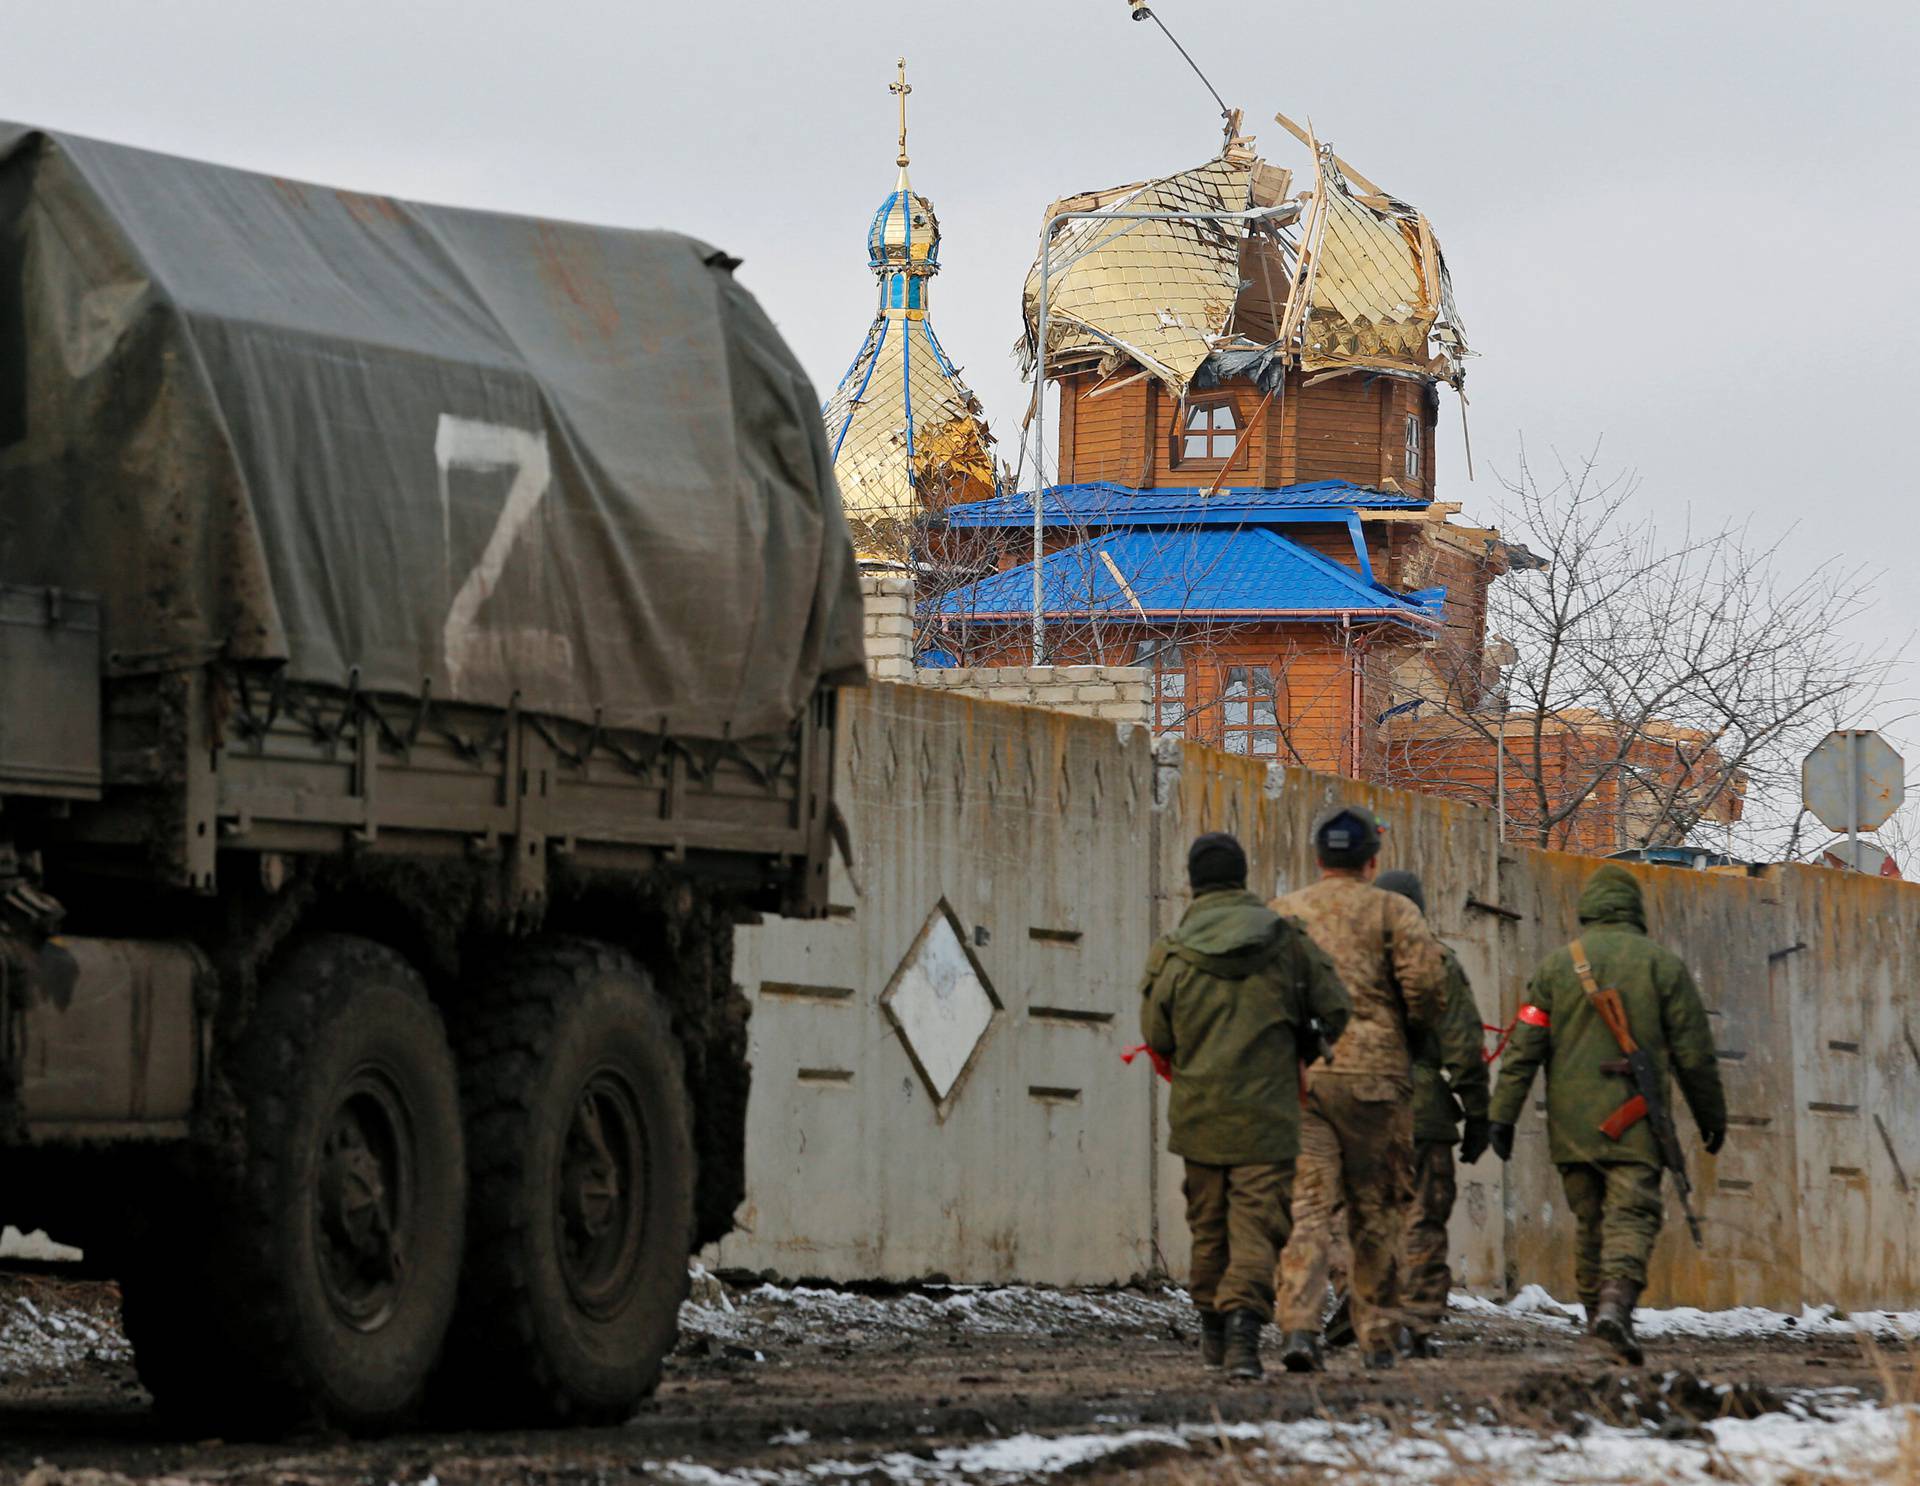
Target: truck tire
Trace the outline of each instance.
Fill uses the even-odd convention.
[[[384,946],[342,934],[308,939],[277,964],[227,1069],[244,1114],[244,1145],[215,1166],[209,1224],[128,1269],[125,1310],[141,1378],[164,1413],[197,1430],[260,1434],[306,1425],[377,1434],[403,1423],[417,1410],[453,1315],[461,1260],[466,1177],[457,1074],[440,1018],[412,966]],[[177,1267],[189,1246],[199,1251],[186,1270]]]
[[[645,971],[625,953],[591,941],[555,939],[529,947],[478,988],[453,1028],[467,1122],[470,1184],[466,1271],[438,1395],[452,1418],[533,1424],[621,1422],[654,1387],[677,1334],[678,1310],[687,1293],[695,1167],[682,1052],[668,1010]]]

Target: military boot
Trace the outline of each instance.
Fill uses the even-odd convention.
[[[1602,1284],[1591,1331],[1629,1365],[1637,1367],[1644,1362],[1644,1354],[1633,1333],[1633,1312],[1640,1288],[1626,1281],[1610,1280]]]
[[[1325,1366],[1318,1337],[1313,1333],[1306,1331],[1292,1331],[1285,1336],[1281,1358],[1282,1364],[1288,1372],[1303,1373],[1324,1371]]]
[[[1208,1310],[1200,1314],[1200,1349],[1203,1365],[1210,1370],[1219,1370],[1224,1364],[1227,1339],[1227,1317],[1224,1313]]]
[[[1259,1354],[1263,1319],[1256,1311],[1236,1310],[1226,1317],[1224,1364],[1227,1375],[1232,1378],[1254,1380],[1264,1376]]]
[[[1377,1340],[1362,1350],[1362,1363],[1367,1370],[1374,1371],[1388,1370],[1396,1366],[1402,1352],[1397,1337],[1383,1341]]]

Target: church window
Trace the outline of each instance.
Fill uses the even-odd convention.
[[[1277,757],[1279,750],[1277,693],[1271,668],[1263,665],[1227,667],[1221,697],[1223,746],[1226,752],[1257,757]]]
[[[1136,648],[1135,665],[1150,668],[1153,713],[1152,728],[1153,736],[1185,736],[1188,713],[1187,680],[1184,659],[1179,645],[1171,640],[1142,641]]]
[[[1419,481],[1422,471],[1422,426],[1419,417],[1408,415],[1405,420],[1404,441],[1404,470],[1406,478],[1411,481]]]
[[[1223,466],[1233,456],[1241,430],[1232,400],[1223,398],[1190,402],[1186,406],[1180,435],[1179,464],[1207,463]]]

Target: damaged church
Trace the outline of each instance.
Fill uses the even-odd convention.
[[[1036,492],[996,466],[984,414],[932,332],[927,295],[941,243],[933,208],[907,184],[903,74],[898,181],[869,230],[869,265],[881,281],[878,316],[824,413],[864,566],[896,572],[913,587],[915,656],[920,667],[1141,667],[1153,731],[1288,765],[1395,784],[1509,807],[1502,763],[1528,746],[1536,773],[1607,744],[1606,719],[1558,720],[1549,745],[1507,719],[1500,672],[1511,651],[1487,630],[1489,585],[1539,562],[1440,498],[1437,435],[1444,401],[1457,401],[1464,434],[1467,340],[1440,242],[1425,213],[1372,181],[1309,129],[1275,116],[1307,154],[1305,179],[1263,157],[1230,110],[1220,153],[1186,171],[1052,201],[1024,288],[1016,356],[1033,387],[1024,434],[1058,404]],[[1626,775],[1602,783],[1565,824],[1563,845],[1604,852],[1635,840]]]

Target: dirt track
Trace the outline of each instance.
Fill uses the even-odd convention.
[[[117,1486],[117,1478],[287,1486],[407,1483],[540,1483],[545,1486],[640,1480],[792,1479],[855,1480],[1010,1480],[1040,1472],[1033,1455],[966,1457],[965,1448],[1024,1434],[1094,1436],[1074,1474],[1102,1478],[1141,1471],[1182,1452],[1152,1427],[1327,1417],[1538,1429],[1545,1437],[1619,1424],[1640,1435],[1697,1436],[1699,1416],[1835,1407],[1879,1396],[1885,1376],[1856,1337],[1790,1328],[1772,1337],[1669,1337],[1651,1343],[1646,1374],[1621,1375],[1560,1320],[1488,1309],[1455,1313],[1445,1357],[1370,1376],[1346,1353],[1314,1385],[1281,1375],[1259,1385],[1223,1385],[1197,1368],[1190,1314],[1176,1297],[1126,1292],[1080,1296],[1040,1291],[935,1291],[885,1298],[793,1291],[726,1295],[710,1282],[686,1314],[684,1339],[658,1397],[621,1430],[406,1437],[368,1444],[316,1438],[270,1445],[172,1441],[157,1429],[113,1325],[111,1287],[0,1277],[0,1481],[18,1481],[42,1461],[46,1486]],[[1912,1356],[1900,1352],[1891,1363],[1895,1390],[1911,1398]]]

